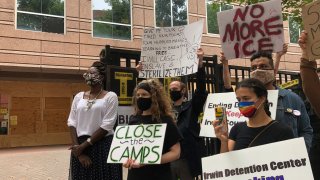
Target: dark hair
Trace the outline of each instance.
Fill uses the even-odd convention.
[[[242,87],[248,88],[253,90],[257,97],[265,97],[266,99],[265,103],[264,104],[264,109],[267,115],[271,117],[271,113],[269,109],[269,103],[267,97],[268,99],[268,92],[263,83],[257,79],[251,78],[247,79],[242,80],[244,81],[239,82],[237,88],[236,86],[236,90],[237,90]]]
[[[97,69],[99,73],[103,78],[104,79],[105,79],[106,71],[105,64],[100,61],[96,61],[90,66],[93,67],[97,68]]]
[[[250,59],[251,62],[258,58],[264,57],[268,59],[269,61],[269,63],[273,69],[274,67],[272,56],[272,52],[270,51],[256,51],[258,52],[254,53]]]

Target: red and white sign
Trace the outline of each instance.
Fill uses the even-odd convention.
[[[282,51],[284,42],[283,21],[282,17],[281,0],[272,0],[270,1],[261,3],[239,8],[226,11],[219,12],[218,15],[219,32],[223,51],[227,59],[231,59],[251,56],[256,52],[261,50],[266,51],[270,51],[277,52]]]

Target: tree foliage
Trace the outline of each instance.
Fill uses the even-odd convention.
[[[95,20],[113,23],[117,23],[131,25],[131,13],[130,0],[104,0],[105,4],[105,7],[94,7],[93,12],[93,19]],[[131,26],[117,25],[116,25],[105,23],[94,22],[93,25],[93,32],[94,36],[99,37],[109,38],[122,39],[131,39]],[[93,4],[94,2],[98,0],[93,0]]]
[[[17,27],[21,29],[46,32],[64,33],[64,0],[17,0],[17,10],[22,11],[17,13]],[[50,17],[45,15],[53,15],[62,16],[62,18],[56,17]],[[37,15],[31,14],[28,12],[39,13],[44,15]]]
[[[157,0],[155,1],[156,5],[155,7],[156,21],[156,26],[159,27],[168,27],[173,26],[186,25],[187,23],[187,0],[172,0],[172,8],[171,5],[171,1],[169,0]],[[173,20],[173,24],[171,24],[171,20]],[[172,16],[174,17],[171,17],[171,10],[172,12]]]
[[[39,13],[48,14],[53,15],[64,16],[64,0],[17,0],[17,5],[18,5],[17,9],[23,11]]]

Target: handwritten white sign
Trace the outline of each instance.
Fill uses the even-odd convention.
[[[169,27],[159,28],[150,28],[144,29],[143,39],[142,41],[141,60],[143,65],[142,69],[139,73],[139,78],[156,78],[171,77],[182,76],[190,74],[196,73],[198,68],[197,50],[200,46],[202,36],[203,28],[203,20],[184,26]]]
[[[238,106],[238,101],[237,101],[235,92],[230,92],[228,93],[219,93],[209,94],[206,101],[203,120],[201,126],[200,136],[207,137],[216,137],[212,124],[212,123],[215,119],[215,112],[214,108],[218,106],[222,106],[226,107],[226,111],[229,133],[231,129],[236,123],[245,121],[249,118],[244,117],[240,112]],[[278,90],[268,90],[268,95],[269,109],[271,113],[271,118],[274,120],[276,117],[276,113],[278,98]],[[263,106],[259,107],[263,109]]]
[[[270,0],[270,1],[239,8],[226,11],[222,11],[218,13],[218,17],[219,31],[222,47],[223,52],[227,59],[231,59],[245,57],[253,55],[256,51],[260,51],[260,50],[277,52],[282,51],[284,42],[283,24],[281,4],[281,0]]]
[[[220,154],[208,157],[202,158],[203,178],[205,180],[215,179],[216,180],[303,180],[313,180],[313,177],[307,151],[303,137],[294,139],[254,147]]]
[[[141,124],[142,125],[134,125],[118,126],[115,131],[113,139],[109,153],[107,163],[123,163],[127,161],[127,159],[132,159],[139,163],[144,164],[160,164],[161,159],[164,140],[166,128],[166,124],[149,124],[145,125]]]

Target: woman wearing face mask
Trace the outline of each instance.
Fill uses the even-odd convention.
[[[167,125],[164,142],[162,155],[161,160],[161,164],[153,165],[145,165],[139,164],[134,162],[134,160],[130,159],[125,163],[123,165],[124,167],[129,168],[128,175],[128,180],[168,180],[172,179],[171,169],[170,166],[170,162],[178,159],[180,155],[180,144],[179,142],[181,138],[177,128],[173,122],[172,113],[172,109],[169,98],[165,93],[163,88],[161,84],[158,80],[155,79],[145,80],[139,83],[136,87],[134,91],[134,95],[133,102],[135,112],[133,116],[129,119],[129,125],[148,124],[166,123]]]
[[[271,114],[269,110],[267,97],[268,95],[267,89],[264,86],[259,80],[255,79],[246,79],[238,84],[236,91],[236,95],[239,102],[239,109],[242,114],[250,120],[243,122],[237,123],[231,130],[228,137],[227,125],[224,121],[220,126],[218,121],[213,121],[214,129],[217,136],[221,141],[221,153],[230,151],[234,150],[238,150],[250,147],[276,142],[289,139],[294,138],[293,132],[289,127],[282,123],[277,121],[273,121],[270,116]]]
[[[83,76],[87,85],[90,87],[90,91],[78,93],[74,98],[68,120],[68,125],[70,129],[72,144],[70,148],[72,153],[71,158],[69,179],[82,180],[94,179],[105,180],[118,180],[122,179],[122,169],[121,165],[115,164],[108,164],[106,163],[114,132],[113,127],[116,121],[117,115],[118,102],[117,95],[112,92],[103,90],[103,82],[105,78],[105,67],[103,63],[96,61],[93,64]]]

